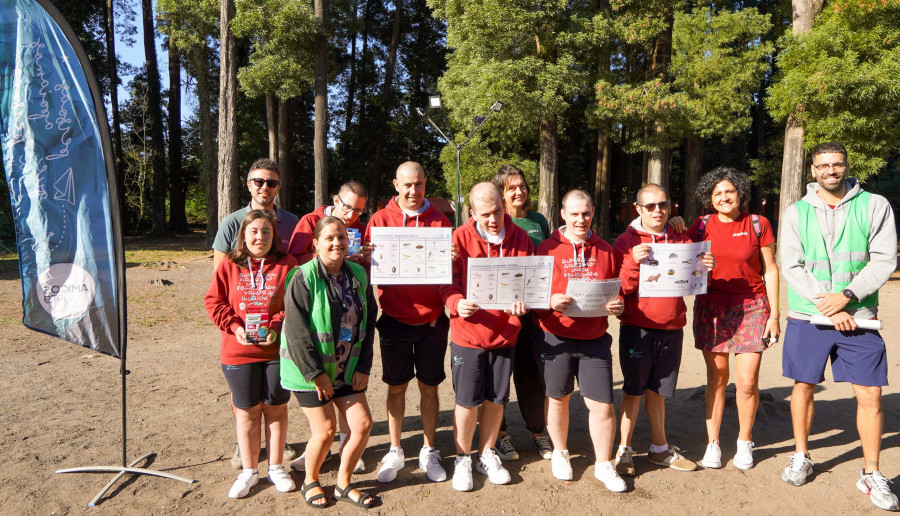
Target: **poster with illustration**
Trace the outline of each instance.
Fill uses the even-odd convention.
[[[477,304],[483,309],[494,309],[505,310],[510,308],[513,303],[523,300],[527,309],[549,309],[553,267],[553,257],[545,256],[524,256],[526,257],[472,258],[468,259],[466,299]]]
[[[640,274],[639,297],[676,297],[706,294],[708,287],[708,271],[702,260],[703,255],[710,250],[710,241],[679,244],[650,244],[650,255],[640,263]]]
[[[372,284],[383,285],[424,284],[448,284],[452,282],[451,240],[452,228],[438,227],[403,228],[393,227],[372,227],[370,233],[372,247],[370,276]]]

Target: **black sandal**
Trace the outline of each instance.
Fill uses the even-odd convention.
[[[301,494],[303,495],[306,502],[308,506],[319,509],[325,508],[329,505],[327,502],[327,495],[323,493],[316,494],[309,498],[306,497],[306,493],[310,490],[317,487],[322,488],[318,481],[315,481],[308,484],[301,485]],[[326,499],[326,503],[320,504],[312,503],[321,499]]]
[[[349,494],[354,488],[352,482],[342,489],[337,486],[334,489],[334,495],[335,501],[348,503],[358,507],[367,509],[372,507],[376,501],[376,497],[363,491],[359,491],[359,496],[357,500],[350,498]],[[369,499],[368,503],[363,501]]]

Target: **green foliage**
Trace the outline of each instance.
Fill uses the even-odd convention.
[[[840,141],[847,146],[853,173],[864,178],[882,169],[890,152],[896,149],[900,130],[900,81],[900,0],[869,2],[853,0],[829,3],[817,17],[812,31],[799,37],[787,33],[779,42],[781,49],[777,62],[779,70],[776,81],[769,90],[766,105],[774,119],[784,120],[791,115],[804,126],[806,131],[805,147],[809,149],[824,141]]]
[[[460,167],[460,196],[465,198],[466,203],[469,191],[474,184],[484,181],[490,181],[502,164],[512,164],[524,172],[531,188],[530,199],[535,209],[537,208],[537,194],[539,183],[538,161],[528,159],[515,154],[509,154],[501,155],[492,153],[487,142],[476,135],[466,146],[461,154]],[[444,171],[444,184],[447,194],[447,198],[452,200],[456,195],[457,182],[456,173],[456,150],[450,146],[445,146],[440,156]],[[465,202],[462,208],[464,213],[467,208]]]

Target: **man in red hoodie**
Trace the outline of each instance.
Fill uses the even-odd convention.
[[[348,234],[355,230],[360,238],[364,235],[366,224],[359,220],[364,210],[368,196],[367,189],[360,182],[350,181],[341,186],[338,193],[333,196],[333,205],[325,205],[321,206],[313,212],[302,217],[289,238],[288,253],[294,256],[300,266],[312,259],[315,251],[312,243],[313,231],[317,222],[325,216],[335,216],[341,219],[348,229]],[[363,255],[358,252],[347,256],[347,260],[357,263],[363,263]]]
[[[674,396],[682,352],[683,328],[686,323],[686,307],[682,297],[655,298],[639,296],[640,263],[649,257],[651,243],[686,243],[692,241],[683,233],[676,233],[667,223],[670,205],[667,190],[651,182],[638,191],[635,206],[639,215],[615,242],[614,247],[621,264],[620,275],[622,292],[625,296],[625,308],[621,316],[619,359],[624,378],[620,428],[621,442],[616,455],[616,468],[620,475],[635,476],[631,442],[642,397],[646,394],[645,407],[650,423],[652,445],[647,457],[650,463],[684,471],[694,471],[698,465],[668,445],[665,432],[665,398]],[[711,270],[715,261],[709,252],[702,259]]]
[[[515,346],[521,325],[519,317],[527,312],[523,301],[516,302],[506,311],[480,309],[478,305],[466,299],[467,285],[467,267],[469,258],[530,256],[534,254],[533,244],[527,233],[514,224],[505,211],[501,194],[491,182],[475,184],[469,195],[471,220],[453,232],[453,241],[459,248],[459,258],[453,263],[453,284],[441,286],[441,294],[450,313],[451,341],[451,369],[455,394],[454,433],[457,454],[452,482],[453,488],[459,491],[469,491],[473,488],[471,446],[481,407],[479,457],[476,469],[495,484],[508,484],[512,479],[492,447],[498,435],[505,404],[509,399],[510,382]]]
[[[382,313],[377,322],[382,361],[382,380],[388,384],[387,409],[391,448],[383,458],[377,477],[380,482],[392,482],[406,462],[401,443],[402,425],[405,413],[405,395],[409,382],[414,378],[418,379],[424,444],[419,454],[419,466],[431,481],[438,482],[446,480],[446,472],[440,464],[440,455],[434,446],[439,409],[438,387],[446,377],[444,366],[449,327],[438,285],[382,285],[376,289]],[[374,214],[367,227],[363,241],[370,250],[370,227],[451,227],[450,221],[425,198],[426,176],[420,164],[406,161],[398,167],[393,183],[398,195],[389,201],[387,206]]]

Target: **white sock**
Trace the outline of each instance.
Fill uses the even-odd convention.
[[[277,465],[271,465],[268,467],[268,471],[279,470],[283,469],[283,466],[279,464],[275,464]]]
[[[258,470],[255,468],[243,468],[243,472],[252,472],[252,474],[257,475],[258,475]]]
[[[631,451],[633,447],[625,445],[620,445],[619,448],[619,450],[627,450]]]
[[[658,446],[651,444],[651,448],[654,453],[663,453],[667,451],[668,451],[669,447],[667,443],[660,446]]]
[[[423,444],[422,450],[425,451],[427,452],[425,453],[429,453],[435,449],[433,447],[425,446]]]
[[[403,453],[402,447],[398,446],[397,447],[393,446],[391,446],[390,451],[391,452]]]

